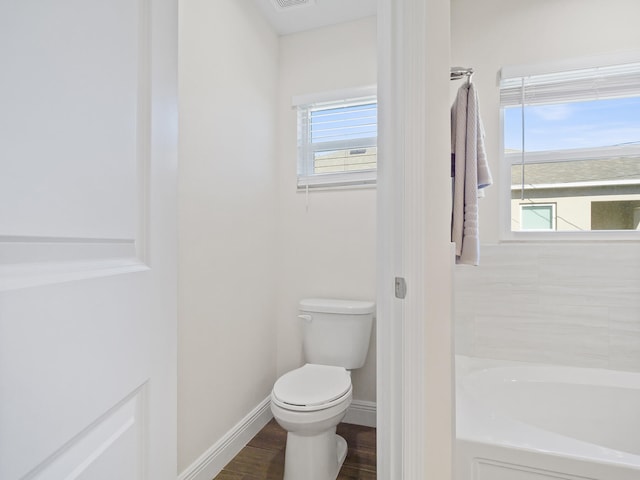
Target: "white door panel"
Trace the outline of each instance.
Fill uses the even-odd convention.
[[[175,241],[177,7],[175,0],[59,0],[52,3],[32,0],[3,0],[0,4],[0,278],[0,479],[175,479],[176,246]]]
[[[140,28],[139,4],[130,0],[100,0],[46,2],[31,0],[0,2],[0,57],[4,61],[0,78],[0,102],[3,112],[0,118],[2,173],[0,177],[0,234],[55,237],[134,238],[136,217],[135,177],[137,149],[136,144],[139,68],[139,44],[145,41],[146,30]]]
[[[144,436],[143,405],[145,390],[140,389],[97,421],[75,438],[56,456],[52,456],[50,460],[40,465],[38,469],[30,474],[26,478],[38,480],[49,480],[73,478],[92,480],[134,479],[143,478],[144,466],[139,460],[144,457],[141,449],[146,440]]]
[[[118,276],[108,278],[66,283],[52,286],[16,290],[2,295],[1,376],[3,383],[1,414],[0,455],[14,465],[9,475],[0,469],[0,478],[18,478],[41,460],[45,459],[147,380],[149,318],[133,292],[140,291],[140,283]],[[13,321],[13,325],[5,325],[5,319]]]

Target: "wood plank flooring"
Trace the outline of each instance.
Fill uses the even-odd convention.
[[[286,432],[272,419],[213,480],[282,480],[283,476]],[[337,480],[376,480],[376,430],[374,428],[342,423],[337,426],[337,433],[346,439],[348,446],[348,453]]]

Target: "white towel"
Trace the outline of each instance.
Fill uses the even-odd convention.
[[[456,246],[456,262],[460,264],[479,265],[479,240],[478,203],[479,189],[492,185],[492,179],[486,157],[484,146],[484,132],[479,113],[477,96],[473,84],[464,84],[459,90],[451,111],[452,148],[453,176],[453,203],[451,233],[451,237]]]

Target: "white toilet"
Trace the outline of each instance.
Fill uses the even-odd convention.
[[[374,302],[330,299],[304,299],[299,304],[300,313],[299,317],[303,323],[303,347],[306,364],[281,376],[274,385],[271,395],[271,410],[276,420],[287,432],[284,480],[335,480],[347,454],[347,442],[335,433],[337,424],[343,419],[352,400],[352,390],[350,370],[362,367],[368,350],[375,308]]]

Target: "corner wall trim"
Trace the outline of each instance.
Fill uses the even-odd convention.
[[[270,395],[262,401],[247,415],[178,476],[178,480],[210,480],[215,477],[266,424],[273,418],[270,408]]]
[[[348,409],[343,422],[347,423],[375,428],[377,423],[376,418],[376,403],[367,401],[357,400],[353,400],[352,403]]]

